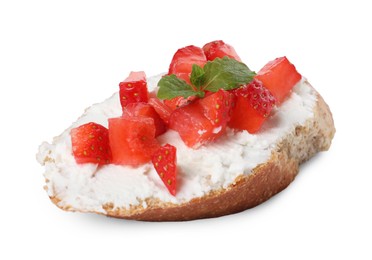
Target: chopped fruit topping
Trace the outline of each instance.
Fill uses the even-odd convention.
[[[203,50],[205,54],[207,59],[211,61],[215,59],[216,58],[222,58],[226,56],[227,56],[234,59],[238,61],[241,61],[240,57],[239,57],[234,48],[230,45],[225,43],[221,40],[216,40],[218,41],[213,41],[204,45]]]
[[[162,134],[166,131],[166,128],[165,124],[153,107],[150,104],[142,102],[137,102],[139,103],[131,103],[126,106],[123,110],[123,116],[142,116],[151,118],[154,120],[155,128],[156,128],[155,137],[156,137]]]
[[[253,80],[246,88],[242,87],[241,91],[237,90],[237,93],[244,96],[247,96],[250,103],[252,107],[256,110],[264,117],[268,117],[270,113],[276,102],[275,98],[268,89],[266,89],[260,81],[256,80]]]
[[[273,94],[279,104],[282,103],[289,94],[293,87],[300,81],[302,76],[298,73],[294,65],[290,63],[286,57],[280,57],[266,64],[258,73],[255,78],[261,81],[266,88]]]
[[[196,96],[189,96],[188,98],[184,98],[179,96],[180,97],[171,98],[173,99],[168,99],[164,100],[164,104],[169,107],[172,111],[183,106],[187,105],[197,98]]]
[[[202,99],[198,100],[199,104],[202,106],[204,115],[211,121],[212,125],[225,127],[227,123],[230,119],[231,114],[230,113],[234,95],[230,92],[220,89],[218,92],[210,94],[206,97]]]
[[[225,131],[227,123],[230,117],[230,110],[232,103],[232,94],[221,89],[220,91],[209,95],[205,98],[199,99],[188,105],[175,110],[171,115],[169,127],[178,132],[181,138],[187,146],[194,148],[214,140],[223,134]]]
[[[196,102],[195,102],[188,105],[175,110],[171,115],[169,123],[169,127],[174,130],[178,132],[181,138],[186,145],[193,148],[196,148],[212,139],[214,135],[213,131],[215,127],[213,126],[208,118],[206,118],[200,105]]]
[[[170,144],[166,144],[158,149],[152,156],[152,162],[157,172],[170,193],[174,196],[176,195],[177,179],[176,180],[177,174],[177,167],[176,148]]]
[[[112,158],[109,144],[108,131],[105,127],[96,123],[91,122],[86,124],[85,124],[71,130],[71,134],[72,148],[73,154],[77,163],[87,163],[106,164],[110,163]]]
[[[203,67],[207,60],[202,49],[198,47],[191,45],[192,46],[187,46],[178,50],[174,55],[170,65],[168,75],[174,74],[178,78],[185,81],[189,85],[191,84],[190,77],[192,70],[193,65],[196,64]],[[165,103],[174,110],[175,103],[180,103],[184,104],[188,103],[188,100],[181,97],[180,96],[177,100],[172,102],[168,101],[169,104]],[[192,86],[190,90],[193,90]],[[180,104],[175,104],[178,105]]]
[[[128,117],[109,118],[109,138],[112,154],[112,162],[115,164],[119,164],[137,166],[149,162],[153,154],[160,146],[155,137],[155,133],[156,131],[154,121],[152,118],[140,116],[134,117],[136,116]]]
[[[235,104],[233,107],[231,115],[231,119],[228,124],[231,128],[242,130],[246,130],[250,133],[255,133],[260,129],[262,125],[269,115],[272,109],[275,104],[275,99],[273,95],[264,87],[260,81],[254,80],[248,85],[242,87],[233,91],[236,97]]]
[[[121,81],[119,85],[120,89],[120,101],[123,108],[127,106],[127,104],[131,103],[142,102],[147,102],[148,100],[148,94],[146,77],[145,72],[142,71],[138,72],[131,72],[129,76],[122,82]]]
[[[172,108],[171,110],[167,105],[164,104],[162,100],[161,100],[156,97],[151,97],[148,102],[155,110],[163,121],[168,125],[169,123],[169,119],[172,112]]]
[[[192,65],[195,64],[200,65],[198,66],[203,67],[207,60],[203,51],[201,48],[191,45],[180,49],[175,53],[171,62],[169,69],[168,75],[175,74],[179,78],[185,80],[190,85],[190,77],[192,69]]]

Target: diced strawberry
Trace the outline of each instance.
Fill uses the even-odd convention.
[[[234,59],[238,61],[241,61],[240,57],[239,57],[234,48],[230,45],[225,43],[221,40],[216,40],[218,41],[213,41],[204,45],[203,50],[205,54],[207,59],[211,61],[218,57],[219,58],[223,58],[223,57],[227,56]]]
[[[72,151],[75,158],[76,162],[80,164],[85,163],[107,164],[111,162],[112,157],[110,148],[109,143],[108,130],[101,125],[93,122],[85,124],[71,130]]]
[[[175,74],[179,78],[187,82],[188,84],[192,85],[190,81],[190,77],[192,70],[192,65],[195,64],[203,67],[207,61],[207,60],[203,51],[201,48],[191,45],[177,50],[172,59],[171,63],[169,67],[168,75]],[[194,99],[197,97],[189,97],[187,100],[182,97],[177,97],[171,100],[166,100],[163,102],[173,110],[178,107],[182,106],[189,103],[189,101]]]
[[[178,132],[181,138],[186,145],[193,148],[196,148],[205,143],[213,139],[213,131],[214,127],[208,118],[206,118],[200,105],[196,102],[195,102],[188,105],[175,110],[171,115],[169,123],[169,127],[174,130]]]
[[[130,103],[143,102],[147,102],[148,100],[148,94],[146,76],[144,72],[140,71],[141,72],[131,72],[127,78],[122,82],[121,81],[119,85],[120,89],[119,95],[120,97],[120,101],[123,108],[127,106],[126,105]]]
[[[290,63],[286,57],[280,57],[266,64],[257,74],[255,78],[261,81],[266,88],[273,94],[279,104],[283,102],[290,92],[295,85],[295,84],[299,82],[302,76],[298,73],[294,65]]]
[[[171,115],[169,127],[178,132],[181,138],[187,146],[194,148],[214,140],[220,136],[225,132],[226,126],[230,116],[230,110],[232,103],[232,96],[228,91],[221,90],[210,95],[203,99],[199,99],[188,105],[175,110]]]
[[[167,105],[164,104],[162,100],[161,100],[156,97],[152,97],[150,98],[149,99],[148,104],[150,104],[155,110],[163,121],[168,125],[169,123],[169,119],[172,112],[172,108],[171,110]]]
[[[262,125],[269,115],[272,109],[275,104],[275,97],[263,86],[261,82],[257,80],[253,80],[251,83],[246,86],[241,87],[233,91],[236,97],[235,104],[232,110],[231,118],[228,124],[231,128],[242,130],[246,130],[250,133],[254,133],[260,130]]]
[[[153,154],[152,158],[152,162],[157,172],[170,193],[174,196],[176,195],[177,181],[177,165],[176,148],[168,143],[160,148]]]
[[[152,118],[139,116],[137,117],[128,117],[110,118],[109,121],[109,138],[112,154],[112,163],[117,164],[136,166],[149,162],[153,154],[160,146],[155,137],[155,130],[156,132],[154,121]]]
[[[263,123],[265,119],[251,106],[246,98],[242,96],[237,96],[236,99],[234,109],[233,107],[232,117],[228,125],[232,128],[240,130],[246,130],[250,133],[254,133],[258,131]]]
[[[231,113],[231,107],[233,100],[234,95],[230,92],[220,89],[218,92],[210,94],[202,99],[198,100],[199,104],[202,106],[204,115],[209,119],[214,126],[220,126],[225,127],[227,123],[230,119]]]
[[[183,106],[187,105],[197,98],[196,96],[191,96],[187,98],[184,98],[180,96],[179,97],[171,98],[173,99],[164,100],[164,104],[169,107],[172,111]]]
[[[162,134],[166,131],[166,127],[164,122],[160,117],[153,107],[150,104],[142,102],[137,102],[139,103],[131,103],[126,106],[123,110],[123,116],[143,116],[151,118],[154,120],[155,128],[156,128],[155,137],[156,137]]]
[[[174,74],[181,79],[185,80],[190,85],[190,77],[192,69],[192,65],[195,64],[200,65],[198,66],[203,67],[207,60],[203,51],[201,48],[191,45],[192,46],[187,46],[178,50],[174,55],[170,65],[168,74]]]

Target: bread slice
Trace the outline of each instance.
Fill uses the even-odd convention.
[[[321,96],[311,86],[305,79],[303,83],[310,89],[314,96],[311,115],[303,122],[291,127],[273,144],[269,144],[270,149],[268,159],[256,165],[250,170],[236,174],[232,181],[206,191],[201,194],[195,194],[190,198],[184,199],[170,198],[151,194],[147,196],[133,198],[134,203],[119,203],[132,195],[125,190],[133,191],[134,187],[123,186],[123,194],[110,184],[100,183],[99,189],[105,189],[105,199],[95,196],[97,187],[87,181],[83,181],[86,191],[83,195],[79,193],[79,185],[74,185],[68,172],[75,165],[70,154],[66,156],[56,153],[56,143],[66,142],[65,146],[69,149],[68,138],[69,129],[55,139],[53,144],[43,143],[37,157],[40,163],[46,166],[46,171],[44,175],[46,179],[46,189],[52,202],[63,210],[96,213],[119,218],[149,221],[180,221],[216,217],[239,212],[258,205],[284,189],[293,181],[299,170],[299,165],[310,158],[318,152],[328,150],[335,132],[334,122],[329,108]],[[94,172],[89,179],[95,179],[97,170],[92,165],[81,168],[81,172],[74,173],[74,178],[81,178],[90,171]],[[162,189],[146,170],[143,174],[146,181],[155,181],[154,189]],[[131,175],[123,171],[122,175],[129,179]],[[120,195],[110,196],[110,188],[113,193]],[[135,181],[136,185],[141,186],[141,182]],[[101,115],[104,119],[109,115]],[[179,162],[183,159],[179,157]],[[144,188],[144,193],[148,191]]]

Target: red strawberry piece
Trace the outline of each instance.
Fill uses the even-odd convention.
[[[166,144],[158,149],[152,156],[152,162],[155,168],[161,179],[171,194],[174,196],[176,195],[177,181],[177,167],[176,148],[170,144]]]
[[[120,97],[120,101],[123,108],[127,106],[127,104],[131,103],[142,102],[147,102],[148,100],[148,94],[146,77],[145,72],[142,71],[138,72],[131,72],[127,78],[122,82],[121,81],[119,85],[120,89],[119,95]]]
[[[196,148],[205,143],[212,140],[214,136],[213,131],[214,127],[208,118],[206,118],[200,105],[196,102],[195,102],[188,105],[175,110],[171,115],[169,123],[169,127],[174,130],[178,132],[181,138],[186,145],[193,148]]]
[[[295,85],[295,84],[299,82],[302,76],[297,71],[294,65],[290,63],[286,57],[280,57],[266,64],[258,73],[255,78],[261,81],[266,88],[273,94],[279,104],[283,102],[290,92]]]
[[[203,51],[201,48],[191,45],[192,46],[187,46],[178,50],[174,55],[171,62],[168,73],[169,75],[174,74],[181,79],[185,80],[190,85],[190,77],[192,69],[192,65],[195,64],[200,65],[198,66],[203,67],[207,60]]]
[[[191,96],[187,98],[184,98],[180,96],[170,99],[164,100],[164,104],[168,106],[172,111],[183,106],[190,104],[193,100],[197,99],[197,97],[195,96]]]
[[[192,65],[195,64],[203,67],[207,61],[204,52],[201,48],[191,45],[180,49],[175,53],[172,59],[171,63],[169,67],[168,75],[175,74],[179,78],[185,81],[189,84],[192,85],[190,81],[190,77],[192,70]],[[166,100],[163,102],[173,110],[178,107],[182,106],[189,103],[189,101],[194,99],[197,97],[190,97],[186,99],[182,97],[177,97],[170,100]]]
[[[88,123],[72,129],[71,132],[72,149],[76,162],[80,164],[85,163],[107,164],[111,162],[112,157],[110,148],[109,143],[108,133],[108,129],[99,124],[92,122]]]
[[[177,109],[171,114],[169,127],[178,132],[181,138],[187,146],[195,148],[214,140],[221,136],[225,131],[227,122],[230,116],[230,110],[232,103],[232,97],[230,93],[221,89],[220,91],[209,95],[203,99],[199,99],[188,105]]]
[[[231,128],[242,130],[246,130],[250,133],[258,132],[264,122],[270,114],[271,111],[275,104],[275,97],[263,86],[261,82],[257,80],[253,80],[250,84],[239,88],[233,91],[236,97],[235,104],[232,109],[231,118],[228,124]]]
[[[136,166],[149,162],[153,153],[161,146],[155,138],[155,134],[156,130],[153,118],[138,116],[125,116],[127,117],[111,118],[109,120],[109,138],[112,154],[112,163],[117,164]]]
[[[231,113],[230,113],[234,95],[230,92],[221,89],[215,93],[209,94],[205,98],[198,100],[199,104],[202,106],[204,115],[210,120],[213,125],[217,126],[221,126],[225,127],[227,123],[230,119]]]
[[[123,116],[142,116],[152,118],[154,121],[155,126],[156,130],[155,133],[155,137],[156,137],[162,134],[166,131],[166,126],[164,122],[160,117],[153,107],[150,104],[142,102],[137,102],[139,103],[131,103],[126,106],[123,110]]]
[[[164,104],[162,100],[161,100],[156,97],[150,97],[148,103],[149,104],[153,107],[160,117],[165,123],[165,124],[169,124],[169,119],[172,112],[172,108],[171,110],[167,105]]]
[[[225,43],[221,40],[216,40],[218,41],[213,41],[204,45],[203,50],[205,54],[207,59],[211,61],[218,57],[218,58],[222,58],[226,56],[230,58],[232,58],[238,61],[241,61],[240,57],[239,57],[234,48],[230,45]]]

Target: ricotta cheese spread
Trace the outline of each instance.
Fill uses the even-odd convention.
[[[280,107],[273,112],[258,134],[250,134],[246,131],[236,131],[228,129],[226,135],[211,143],[203,146],[195,150],[188,147],[182,141],[177,132],[170,130],[157,138],[162,144],[169,143],[177,147],[178,189],[175,197],[170,194],[162,182],[151,163],[148,163],[136,168],[113,164],[101,166],[93,164],[77,164],[72,154],[70,129],[89,122],[95,122],[107,127],[109,118],[121,116],[122,110],[119,100],[118,93],[101,103],[93,105],[74,123],[59,136],[54,138],[52,143],[44,143],[40,146],[37,158],[40,163],[45,165],[45,175],[48,195],[55,196],[60,200],[59,205],[63,207],[68,206],[81,211],[92,211],[105,213],[102,205],[109,203],[119,208],[138,205],[147,206],[145,200],[149,198],[156,198],[162,201],[179,204],[204,195],[213,190],[227,187],[234,182],[235,178],[242,174],[249,174],[258,165],[268,160],[277,143],[298,125],[303,125],[307,119],[313,117],[313,108],[318,96],[304,77],[294,88],[290,96]],[[148,78],[148,85],[149,91],[155,90],[162,75]]]

